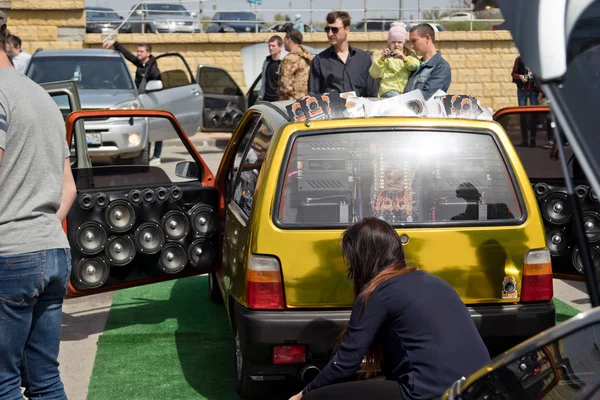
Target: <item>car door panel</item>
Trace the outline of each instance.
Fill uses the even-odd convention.
[[[175,128],[178,136],[194,161],[187,167],[200,172],[184,182],[174,182],[163,169],[157,167],[134,165],[81,167],[77,164],[72,170],[77,183],[77,197],[66,219],[65,230],[71,246],[72,258],[72,273],[67,293],[72,296],[82,296],[207,273],[215,271],[219,265],[220,243],[218,216],[220,193],[214,184],[214,176],[176,120],[169,112],[144,110],[126,111],[77,111],[67,118],[67,140],[71,140],[77,122],[83,119],[114,117],[163,118]],[[82,147],[76,139],[77,153],[87,153],[87,145]]]

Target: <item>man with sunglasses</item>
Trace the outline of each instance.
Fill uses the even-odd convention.
[[[326,17],[327,25],[325,29],[330,45],[330,47],[316,56],[311,63],[309,82],[309,93],[323,93],[336,90],[340,93],[354,91],[361,97],[377,97],[377,83],[368,73],[372,63],[371,57],[363,50],[350,46],[347,39],[350,29],[351,19],[348,13],[343,11],[332,11]]]

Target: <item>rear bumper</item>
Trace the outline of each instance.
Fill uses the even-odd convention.
[[[272,364],[272,353],[274,345],[299,344],[307,346],[306,364],[314,364],[321,369],[331,358],[333,350],[340,334],[346,326],[350,316],[350,310],[317,310],[259,311],[246,309],[236,302],[234,306],[235,323],[240,336],[242,351],[249,364],[250,375],[270,376],[275,379],[291,375],[298,375],[303,365],[296,364],[276,366]],[[483,338],[491,338],[508,337],[524,339],[535,335],[555,325],[555,308],[552,302],[531,304],[503,305],[468,307],[474,322]]]

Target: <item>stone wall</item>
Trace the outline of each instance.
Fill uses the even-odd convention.
[[[436,42],[444,57],[451,64],[453,80],[449,92],[470,94],[480,99],[482,105],[496,110],[503,107],[517,104],[516,91],[510,75],[516,57],[518,52],[512,41],[510,33],[506,31],[488,32],[439,32]],[[137,43],[145,42],[153,44],[153,53],[178,52],[182,54],[194,72],[198,64],[208,64],[217,65],[228,70],[237,83],[245,90],[250,82],[245,82],[244,78],[240,48],[258,43],[265,43],[272,34],[268,33],[244,33],[240,34],[147,34],[119,35],[118,40],[135,53]],[[351,33],[350,42],[360,48],[373,51],[374,57],[378,57],[386,44],[387,33],[376,32],[362,33]],[[323,48],[327,46],[327,39],[323,33],[305,35],[305,43],[311,47]],[[102,40],[101,35],[87,34],[84,47],[99,48]]]
[[[13,0],[11,1],[0,1],[0,9],[5,12],[8,18],[8,26],[11,33],[22,38],[24,51],[32,53],[38,48],[49,49],[73,49],[82,48],[85,35],[85,0]]]

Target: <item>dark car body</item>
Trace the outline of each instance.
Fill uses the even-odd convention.
[[[206,30],[207,33],[232,33],[255,32],[262,32],[266,30],[266,27],[259,21],[254,13],[250,12],[216,12]]]
[[[85,7],[86,15],[86,33],[102,33],[117,30],[123,22],[123,18],[112,9],[103,7]],[[119,33],[131,33],[131,25],[127,22],[119,29]]]

